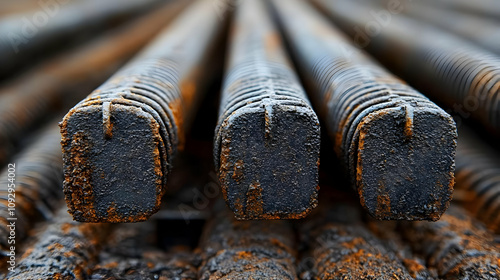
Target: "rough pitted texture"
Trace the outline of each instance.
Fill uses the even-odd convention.
[[[133,280],[160,279],[197,280],[197,267],[200,262],[199,255],[192,253],[189,249],[180,247],[171,249],[169,252],[165,252],[154,246],[151,241],[153,240],[152,231],[155,228],[150,224],[126,224],[116,228],[109,238],[110,242],[103,249],[99,255],[98,263],[92,270],[92,275],[88,278],[93,280],[102,279],[128,279]]]
[[[303,76],[311,89],[312,99],[323,118],[334,145],[334,149],[341,160],[353,185],[359,194],[361,203],[373,217],[380,219],[437,220],[449,205],[454,183],[454,160],[457,133],[454,121],[449,115],[421,94],[397,78],[349,43],[349,40],[305,3],[297,1],[277,1],[273,2]]]
[[[299,227],[301,240],[305,245],[306,252],[302,258],[300,266],[302,268],[301,279],[322,279],[326,280],[335,279],[380,279],[382,275],[388,279],[413,279],[401,261],[391,249],[387,247],[361,224],[354,208],[340,205],[310,217]]]
[[[460,208],[453,206],[436,222],[423,222],[405,223],[400,226],[405,237],[409,242],[415,251],[423,255],[426,259],[428,266],[436,269],[440,278],[445,279],[484,279],[491,280],[500,278],[500,250],[495,246],[493,235],[484,226],[473,219],[467,212]]]
[[[457,194],[454,199],[461,202],[475,217],[487,225],[487,227],[498,234],[500,234],[500,159],[498,152],[488,146],[471,133],[464,130],[460,130],[460,137],[458,142],[456,161],[456,186]]]
[[[7,279],[12,280],[41,279],[61,279],[68,280],[76,279],[80,280],[87,279],[100,247],[104,241],[107,235],[109,226],[105,224],[82,224],[71,220],[71,216],[67,212],[67,208],[63,207],[54,218],[53,222],[41,236],[33,248],[27,250],[23,257],[16,266],[15,272],[7,274]]]
[[[292,70],[279,34],[270,17],[262,1],[244,1],[238,9],[233,27],[228,69],[225,77],[214,144],[214,156],[226,202],[233,211],[238,219],[256,219],[301,218],[317,205],[320,138],[319,122],[298,79]]]
[[[158,210],[174,154],[183,145],[184,129],[190,121],[203,92],[203,87],[209,76],[204,71],[208,67],[224,23],[213,10],[209,0],[204,0],[192,5],[146,49],[131,62],[85,99],[78,104],[66,115],[61,124],[65,182],[64,189],[68,206],[75,220],[89,222],[128,222],[143,221]]]
[[[426,94],[444,102],[461,118],[472,116],[481,122],[488,129],[500,135],[500,58],[494,53],[490,52],[459,37],[425,23],[400,15],[392,14],[391,20],[378,33],[361,43],[380,59],[402,74],[411,82],[424,89]],[[361,5],[352,1],[338,0],[334,4],[328,1],[316,0],[330,14],[332,19],[354,37],[352,26],[366,26],[372,18],[371,13],[375,7],[368,5]]]
[[[62,184],[62,158],[60,146],[60,134],[57,126],[54,122],[38,135],[38,140],[32,144],[22,153],[12,160],[15,165],[14,172],[10,173],[7,165],[0,175],[0,198],[0,232],[6,232],[0,235],[0,253],[5,253],[10,246],[7,239],[9,230],[7,227],[8,223],[7,218],[17,218],[16,223],[16,240],[18,243],[28,235],[28,232],[32,227],[35,220],[42,217],[45,219],[52,217],[54,209],[59,206],[62,198],[61,186]],[[15,216],[10,216],[8,210],[9,198],[15,198]],[[9,195],[7,187],[13,183],[15,186],[15,193]],[[15,173],[15,177],[8,176]]]
[[[224,212],[217,215],[205,228],[200,246],[202,251],[203,262],[199,271],[199,279],[209,280],[224,279],[297,279],[295,268],[295,262],[294,235],[290,225],[285,221],[237,221],[233,218],[231,213]]]

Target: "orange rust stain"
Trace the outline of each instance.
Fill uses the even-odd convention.
[[[352,249],[356,248],[358,245],[363,244],[365,243],[364,239],[360,238],[361,237],[357,237],[352,240],[348,242],[344,242],[340,245],[345,248]]]
[[[389,194],[386,191],[385,184],[384,186],[383,182],[379,182],[378,194],[377,197],[377,206],[375,212],[375,216],[380,217],[389,216],[391,213],[391,203]]]
[[[236,260],[241,259],[249,259],[254,255],[250,252],[246,251],[239,251],[235,257]]]
[[[65,247],[59,243],[55,243],[50,245],[46,248],[49,250],[58,249],[56,250],[61,250]]]
[[[247,192],[246,196],[247,198],[246,209],[245,213],[250,217],[258,217],[262,215],[263,213],[263,207],[262,192],[263,190],[259,182],[253,182],[255,183],[251,184]]]
[[[232,177],[236,182],[238,182],[244,178],[244,173],[243,168],[244,170],[244,165],[243,160],[240,159],[239,161],[238,159],[234,165],[234,169]]]
[[[177,98],[168,104],[173,116],[175,124],[177,128],[177,136],[178,144],[177,149],[182,150],[183,150],[185,142],[184,119],[184,115],[183,113],[185,109],[185,107],[183,107],[183,101],[181,98]]]
[[[69,147],[67,155],[67,164],[69,161],[69,170],[65,170],[64,187],[70,190],[71,197],[66,197],[66,201],[71,214],[78,212],[84,215],[85,219],[91,221],[97,220],[96,212],[93,206],[94,200],[93,187],[92,189],[91,180],[92,166],[87,162],[87,158],[90,148],[83,132],[77,132],[70,138],[67,131],[67,123],[65,118],[61,126],[62,141],[61,141],[63,152]]]
[[[273,33],[268,33],[265,37],[265,47],[268,52],[272,53],[278,51],[276,50],[281,50],[281,44],[282,46],[281,38],[279,34],[275,32],[271,32]]]
[[[403,263],[404,265],[407,269],[410,274],[413,278],[416,278],[419,272],[425,270],[426,268],[422,265],[416,261],[412,259],[403,259]]]
[[[407,116],[405,124],[404,131],[405,136],[409,138],[412,137],[413,133],[413,119],[408,117]]]

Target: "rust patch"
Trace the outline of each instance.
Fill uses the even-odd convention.
[[[254,182],[248,189],[246,196],[247,196],[246,211],[245,210],[246,215],[250,216],[251,217],[260,217],[263,213],[263,207],[262,192],[263,190],[259,182]]]

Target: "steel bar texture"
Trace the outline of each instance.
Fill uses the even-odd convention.
[[[103,26],[111,26],[120,20],[134,16],[157,6],[160,1],[154,0],[137,1],[133,0],[115,0],[101,1],[97,0],[81,1],[33,1],[36,9],[29,11],[0,17],[0,56],[2,60],[0,67],[0,76],[10,73],[21,65],[28,64],[32,60],[54,48],[67,43],[72,39],[86,37],[91,34],[103,29]]]
[[[294,235],[290,224],[286,221],[236,221],[229,212],[224,211],[215,216],[213,220],[207,225],[202,236],[200,245],[202,252],[203,261],[200,267],[198,276],[200,280],[235,279],[297,279],[294,262],[296,253]]]
[[[75,220],[85,222],[133,222],[145,220],[159,209],[174,154],[183,145],[185,132],[196,110],[210,76],[212,59],[224,30],[224,10],[219,13],[215,10],[210,0],[205,0],[194,3],[159,35],[157,39],[117,73],[85,99],[75,106],[64,118],[61,124],[64,170],[64,190],[67,204]]]
[[[7,279],[12,280],[41,279],[87,279],[94,261],[100,249],[100,246],[104,243],[109,230],[109,224],[82,224],[71,221],[71,217],[67,212],[67,207],[62,207],[54,218],[53,223],[41,235],[38,241],[34,245],[16,265],[15,272],[11,272],[7,275]]]
[[[77,94],[79,88],[85,88],[89,85],[97,86],[113,73],[125,60],[129,58],[152,38],[186,5],[184,0],[169,4],[155,12],[140,18],[130,23],[103,35],[103,36],[73,51],[63,54],[15,80],[11,83],[0,89],[0,164],[4,164],[16,147],[19,140],[52,110],[65,101],[74,99],[73,94]],[[81,100],[82,96],[77,100]]]
[[[361,203],[372,216],[378,219],[437,220],[449,205],[453,188],[454,157],[457,137],[455,123],[449,115],[422,95],[391,74],[358,49],[350,44],[349,40],[304,2],[294,1],[273,1],[276,7],[276,11],[305,82],[309,85],[311,97],[334,143],[334,150],[344,165],[352,184],[359,194]]]
[[[427,261],[427,265],[431,268],[437,269],[439,279],[479,279],[492,280],[500,278],[500,252],[494,242],[494,236],[481,224],[476,221],[465,211],[457,206],[453,206],[445,213],[439,221],[433,223],[429,222],[406,222],[401,226],[404,235],[415,251],[423,255]]]
[[[498,234],[500,233],[500,153],[489,147],[469,131],[461,129],[458,143],[456,159],[456,190],[463,195],[459,197],[455,196],[455,200],[462,202],[465,208],[471,212],[476,218],[486,224],[490,229]]]
[[[38,139],[12,161],[14,165],[12,169],[14,172],[9,172],[9,166],[5,167],[0,175],[0,254],[6,254],[10,246],[9,239],[10,233],[9,226],[10,222],[7,218],[15,218],[16,230],[15,236],[17,245],[21,244],[21,240],[27,236],[33,225],[33,222],[41,217],[48,219],[52,217],[53,213],[62,201],[62,194],[61,190],[62,182],[62,156],[60,146],[60,136],[57,124],[53,123],[36,136]],[[15,193],[7,191],[10,184],[15,186]],[[16,202],[9,207],[9,200]],[[13,174],[16,176],[8,176]]]
[[[393,251],[383,246],[382,242],[378,239],[365,227],[361,223],[353,213],[356,212],[354,207],[337,203],[337,207],[327,209],[311,217],[299,227],[301,241],[306,244],[307,251],[304,258],[312,263],[310,270],[301,273],[302,279],[316,279],[320,280],[343,279],[378,279],[381,275],[397,279],[413,279]],[[334,208],[338,211],[330,211]]]
[[[433,269],[428,269],[426,266],[426,261],[419,255],[414,253],[408,243],[403,238],[399,232],[398,225],[399,222],[395,221],[381,221],[373,219],[370,219],[366,225],[370,230],[380,241],[387,250],[393,251],[400,260],[412,278],[416,280],[424,280],[437,279],[437,272]]]
[[[420,4],[423,2],[415,1],[410,3],[404,11],[407,14],[420,20],[427,22],[454,33],[473,42],[478,45],[495,53],[500,55],[500,21],[490,18],[485,18],[479,15],[475,15],[464,12],[455,11],[444,8],[438,8],[433,5],[429,5],[430,3],[426,5]]]
[[[315,0],[322,8],[328,12],[332,20],[338,24],[360,44],[367,47],[379,59],[388,65],[432,97],[446,104],[462,118],[473,117],[492,133],[500,135],[500,57],[457,36],[422,22],[402,15],[392,14],[390,19],[377,33],[371,33],[369,21],[373,18],[370,13],[374,7],[370,5],[361,5],[351,1],[338,0],[334,2]]]
[[[238,219],[255,219],[302,218],[317,205],[320,138],[319,122],[297,77],[293,71],[277,29],[274,25],[264,3],[260,1],[244,1],[239,5],[232,27],[228,65],[221,98],[218,125],[215,131],[214,156],[224,197]]]
[[[177,247],[170,249],[166,252],[154,246],[151,242],[154,236],[154,224],[148,223],[142,224],[123,224],[116,227],[107,239],[109,240],[99,254],[97,264],[92,268],[92,272],[88,279],[122,279],[139,280],[160,279],[197,280],[197,267],[201,261],[199,255],[192,252],[189,248]]]

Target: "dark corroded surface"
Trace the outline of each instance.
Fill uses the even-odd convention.
[[[300,226],[301,240],[306,246],[306,253],[301,262],[301,266],[304,270],[301,274],[301,279],[315,279],[319,280],[342,279],[413,279],[393,251],[389,249],[366,228],[360,222],[354,207],[337,203],[337,206],[311,216],[307,221]]]
[[[0,233],[0,255],[7,252],[9,247],[8,240],[8,234],[3,234],[10,232],[8,227],[9,223],[8,218],[17,218],[16,222],[16,233],[15,238],[18,246],[24,238],[28,235],[28,231],[32,228],[34,220],[41,217],[47,219],[51,217],[56,207],[59,206],[62,198],[61,185],[62,187],[62,157],[60,147],[60,135],[56,122],[49,126],[37,136],[38,139],[22,153],[13,159],[14,167],[15,172],[9,172],[8,166],[5,167],[0,175]],[[15,216],[10,216],[9,205],[9,199],[16,202],[10,204],[16,206],[11,209]],[[8,186],[12,184],[15,186],[15,193],[8,191]],[[15,174],[15,176],[9,176],[9,173]]]
[[[457,36],[423,22],[401,15],[393,14],[387,24],[374,36],[361,39],[362,35],[356,35],[355,27],[364,28],[372,18],[370,14],[373,8],[369,5],[359,5],[352,1],[336,0],[334,5],[329,1],[317,0],[328,11],[332,19],[341,26],[348,33],[352,35],[357,43],[366,47],[381,60],[423,90],[432,97],[447,104],[459,119],[473,117],[482,123],[484,127],[492,132],[500,135],[500,57],[494,53],[488,51]]]
[[[456,181],[457,195],[455,195],[454,200],[459,201],[478,219],[487,225],[493,231],[500,234],[500,154],[491,147],[489,147],[470,131],[460,130],[460,135],[458,143],[456,161]]]
[[[182,247],[172,248],[169,252],[165,252],[155,247],[151,241],[154,240],[154,226],[151,224],[124,224],[114,229],[113,233],[109,237],[110,242],[103,248],[98,257],[98,264],[92,269],[92,273],[89,279],[126,279],[135,280],[158,279],[197,280],[197,267],[200,262],[199,255],[192,253],[189,249]]]
[[[453,172],[457,133],[454,121],[449,115],[425,97],[388,72],[359,50],[352,46],[346,38],[308,5],[298,1],[279,1],[274,1],[276,10],[300,70],[311,89],[312,99],[323,118],[334,143],[334,149],[344,165],[353,185],[359,194],[361,202],[371,215],[380,219],[437,220],[449,205],[454,183]]]
[[[401,261],[403,265],[414,280],[423,280],[438,279],[436,270],[427,268],[425,260],[411,250],[411,246],[403,239],[398,228],[398,221],[382,221],[371,219],[367,223],[367,227],[377,236],[385,248],[392,250]]]
[[[225,200],[238,219],[259,219],[302,218],[317,204],[320,137],[319,121],[311,107],[304,91],[292,69],[285,52],[280,35],[274,26],[263,2],[259,1],[245,1],[240,5],[231,31],[232,36],[228,67],[222,93],[218,125],[216,129],[214,155]]]
[[[4,163],[15,149],[19,139],[45,117],[62,103],[68,103],[79,96],[78,100],[83,97],[78,88],[95,87],[109,76],[121,64],[132,55],[149,40],[186,4],[185,0],[172,4],[168,4],[157,11],[103,35],[94,41],[75,50],[61,55],[56,58],[45,63],[8,84],[0,89],[0,164]]]
[[[66,207],[63,207],[54,218],[53,222],[41,236],[33,248],[27,250],[22,259],[16,266],[15,272],[12,272],[7,275],[7,279],[12,280],[41,279],[87,279],[91,269],[90,269],[107,234],[109,226],[106,224],[82,224],[71,221],[71,217],[67,212]]]
[[[500,278],[500,250],[495,246],[492,234],[484,226],[473,219],[469,214],[459,207],[453,206],[445,213],[439,221],[435,222],[422,222],[404,223],[401,227],[405,237],[409,242],[414,250],[422,254],[426,259],[428,266],[436,269],[440,278],[445,279],[486,279],[491,280]]]
[[[285,221],[237,221],[233,218],[231,213],[225,212],[219,214],[207,225],[200,245],[202,252],[203,262],[199,271],[199,278],[204,280],[231,279],[297,279],[294,262],[295,260],[294,235],[290,225]]]
[[[210,1],[206,0],[197,3],[190,7],[170,26],[143,52],[85,99],[73,108],[64,118],[61,124],[65,182],[64,187],[67,203],[75,220],[89,222],[131,222],[144,220],[157,211],[159,207],[174,154],[184,143],[185,130],[193,115],[203,92],[204,85],[209,77],[207,68],[223,29],[224,22],[212,8]]]
[[[74,1],[70,3],[66,1],[41,1],[35,5],[33,0],[32,10],[0,17],[0,56],[2,60],[0,67],[0,76],[8,75],[22,66],[30,64],[40,56],[50,54],[52,50],[63,45],[67,47],[79,42],[83,38],[89,37],[105,27],[115,25],[124,19],[129,18],[150,9],[154,6],[158,6],[159,0],[147,0],[143,1],[127,0],[111,0],[105,1],[92,0],[88,1]]]

